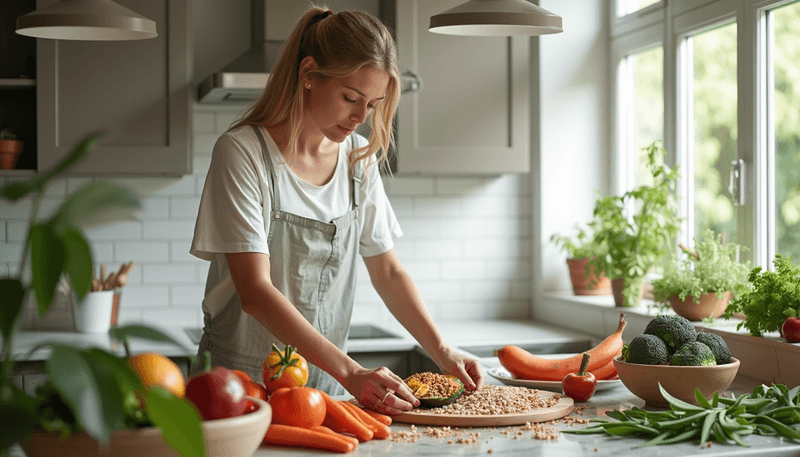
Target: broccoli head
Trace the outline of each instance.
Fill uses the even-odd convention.
[[[715,357],[717,365],[726,364],[731,362],[731,353],[726,343],[722,337],[714,333],[699,332],[697,336],[697,341],[707,345],[711,350]]]
[[[667,315],[658,315],[649,322],[645,329],[644,333],[654,335],[660,338],[666,343],[668,351],[672,354],[680,347],[685,344],[696,340],[697,334],[696,330],[689,320],[681,316]]]
[[[669,359],[669,353],[665,342],[660,338],[654,335],[648,334],[641,334],[632,339],[628,346],[627,356],[624,361],[631,363],[657,365],[666,363]]]
[[[710,348],[703,343],[695,341],[683,345],[670,357],[670,365],[687,366],[705,366],[716,365],[716,360]]]

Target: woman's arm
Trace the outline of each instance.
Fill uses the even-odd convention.
[[[362,367],[316,330],[280,291],[271,283],[269,256],[263,253],[227,253],[225,257],[235,286],[242,303],[242,309],[261,323],[271,333],[282,342],[293,346],[311,363],[330,374],[363,404],[369,406],[374,406],[384,397],[387,388],[399,393],[410,401],[414,400],[412,393],[401,379],[385,368],[370,370]],[[395,397],[391,403],[379,408],[384,412],[395,414],[412,409],[411,403]]]
[[[480,388],[485,381],[479,363],[452,350],[442,337],[434,323],[415,284],[402,265],[393,248],[386,252],[376,256],[363,258],[373,285],[390,311],[423,347],[441,369],[460,378],[470,390]]]

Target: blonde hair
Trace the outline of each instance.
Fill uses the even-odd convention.
[[[363,67],[372,67],[386,71],[390,77],[385,98],[372,113],[372,128],[368,145],[351,151],[348,158],[352,170],[359,161],[374,157],[379,164],[386,165],[389,148],[394,144],[393,120],[401,92],[401,79],[396,54],[396,44],[386,26],[373,16],[362,11],[346,11],[330,14],[327,9],[320,6],[312,6],[297,22],[272,72],[266,87],[260,98],[232,128],[247,125],[264,125],[271,127],[288,120],[290,124],[289,140],[285,155],[289,157],[297,152],[299,134],[302,126],[304,99],[304,93],[299,72],[301,60],[310,55],[317,64],[317,69],[309,72],[317,74],[320,78],[342,78],[353,74]]]

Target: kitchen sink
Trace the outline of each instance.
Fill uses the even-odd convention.
[[[391,338],[400,338],[400,336],[384,330],[376,326],[368,324],[357,324],[352,326],[351,326],[348,338],[348,340],[382,339]],[[204,330],[200,327],[187,327],[183,329],[194,345],[199,343]]]
[[[541,342],[518,343],[490,344],[467,346],[461,345],[457,347],[462,350],[480,358],[494,357],[494,351],[501,348],[507,344],[512,344],[521,348],[533,354],[540,355],[557,354],[578,353],[586,351],[593,347],[591,340],[587,339],[585,340],[557,341]]]
[[[399,338],[401,337],[376,326],[368,324],[356,324],[351,326],[348,336],[349,340],[377,339],[394,338]]]

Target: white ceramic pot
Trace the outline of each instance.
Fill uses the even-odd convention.
[[[114,294],[114,290],[90,292],[84,297],[82,302],[75,301],[74,311],[75,315],[75,328],[77,332],[84,333],[91,333],[108,332],[111,326],[111,320]]]

